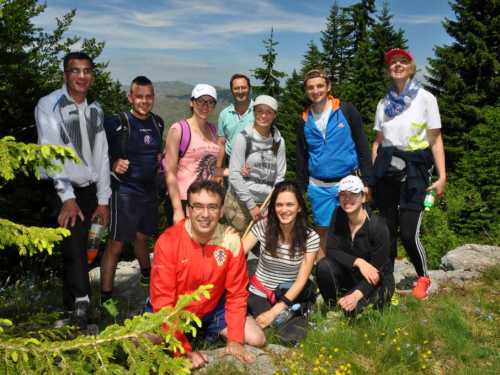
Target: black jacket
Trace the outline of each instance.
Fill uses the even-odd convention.
[[[393,267],[392,262],[389,257],[391,242],[391,236],[386,222],[376,214],[368,213],[369,217],[355,235],[353,242],[347,215],[339,206],[334,212],[332,216],[332,220],[329,229],[327,243],[327,256],[337,261],[342,266],[351,270],[357,281],[356,289],[362,292],[364,297],[369,296],[383,281],[394,284]],[[352,266],[357,258],[361,258],[379,270],[379,283],[375,286],[370,285],[366,280],[357,267]]]

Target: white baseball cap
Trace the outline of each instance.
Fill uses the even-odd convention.
[[[257,97],[254,102],[254,107],[258,105],[262,105],[263,104],[268,106],[277,111],[278,107],[278,103],[273,97],[266,95],[261,95]]]
[[[348,191],[356,194],[362,192],[364,192],[364,186],[360,178],[356,176],[348,176],[344,178],[340,181],[340,182],[337,195],[341,193],[343,191]]]
[[[217,94],[215,89],[213,86],[206,84],[200,84],[196,85],[192,92],[191,98],[197,99],[203,95],[207,95],[211,96],[214,100],[217,100]]]

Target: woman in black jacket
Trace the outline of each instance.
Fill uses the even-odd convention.
[[[317,266],[316,278],[320,291],[326,304],[333,308],[337,302],[348,315],[355,316],[360,313],[366,306],[373,304],[373,308],[379,308],[390,301],[395,289],[392,260],[388,257],[391,244],[390,232],[385,220],[374,214],[369,214],[364,205],[365,201],[364,186],[360,179],[355,176],[349,176],[340,181],[339,191],[340,205],[335,211],[329,228],[327,244],[327,257],[321,259]]]

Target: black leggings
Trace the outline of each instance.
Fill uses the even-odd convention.
[[[397,232],[398,226],[400,230],[400,238],[405,250],[414,266],[418,276],[427,276],[427,260],[425,250],[420,240],[419,235],[423,215],[423,211],[413,211],[402,209],[399,210],[400,190],[402,186],[403,182],[382,178],[377,184],[374,189],[374,198],[380,212],[380,216],[384,217],[392,224]],[[395,238],[390,254],[393,265],[397,254],[397,239]]]
[[[341,266],[337,261],[331,258],[325,257],[318,262],[316,270],[316,280],[322,296],[326,305],[334,308],[339,297],[349,295],[355,291],[360,281],[351,270]],[[365,307],[373,303],[373,308],[379,308],[390,302],[395,289],[394,278],[383,278],[380,285],[371,294],[359,300],[355,309],[345,313],[349,316],[354,317],[362,312]]]

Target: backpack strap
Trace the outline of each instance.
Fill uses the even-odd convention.
[[[251,153],[252,146],[252,142],[251,138],[246,131],[245,132],[244,130],[239,133],[242,134],[245,139],[246,143],[245,156],[245,161],[252,152]]]
[[[161,138],[161,133],[160,129],[162,126],[160,121],[159,120],[159,116],[158,116],[152,112],[150,112],[151,117],[154,124]]]
[[[207,123],[209,126],[214,137],[216,138],[217,136],[217,131],[215,127],[216,126],[211,123]]]
[[[119,118],[122,131],[122,147],[121,158],[126,160],[127,159],[128,159],[127,155],[128,141],[129,143],[130,133],[130,126],[128,118],[125,112],[119,112],[118,115]]]
[[[191,130],[189,125],[187,121],[186,120],[182,120],[178,123],[181,125],[181,138],[179,148],[179,159],[181,159],[185,154],[189,146],[191,139]]]
[[[351,122],[351,118],[347,103],[341,100],[339,106],[342,111],[343,114],[347,121],[350,127]]]

